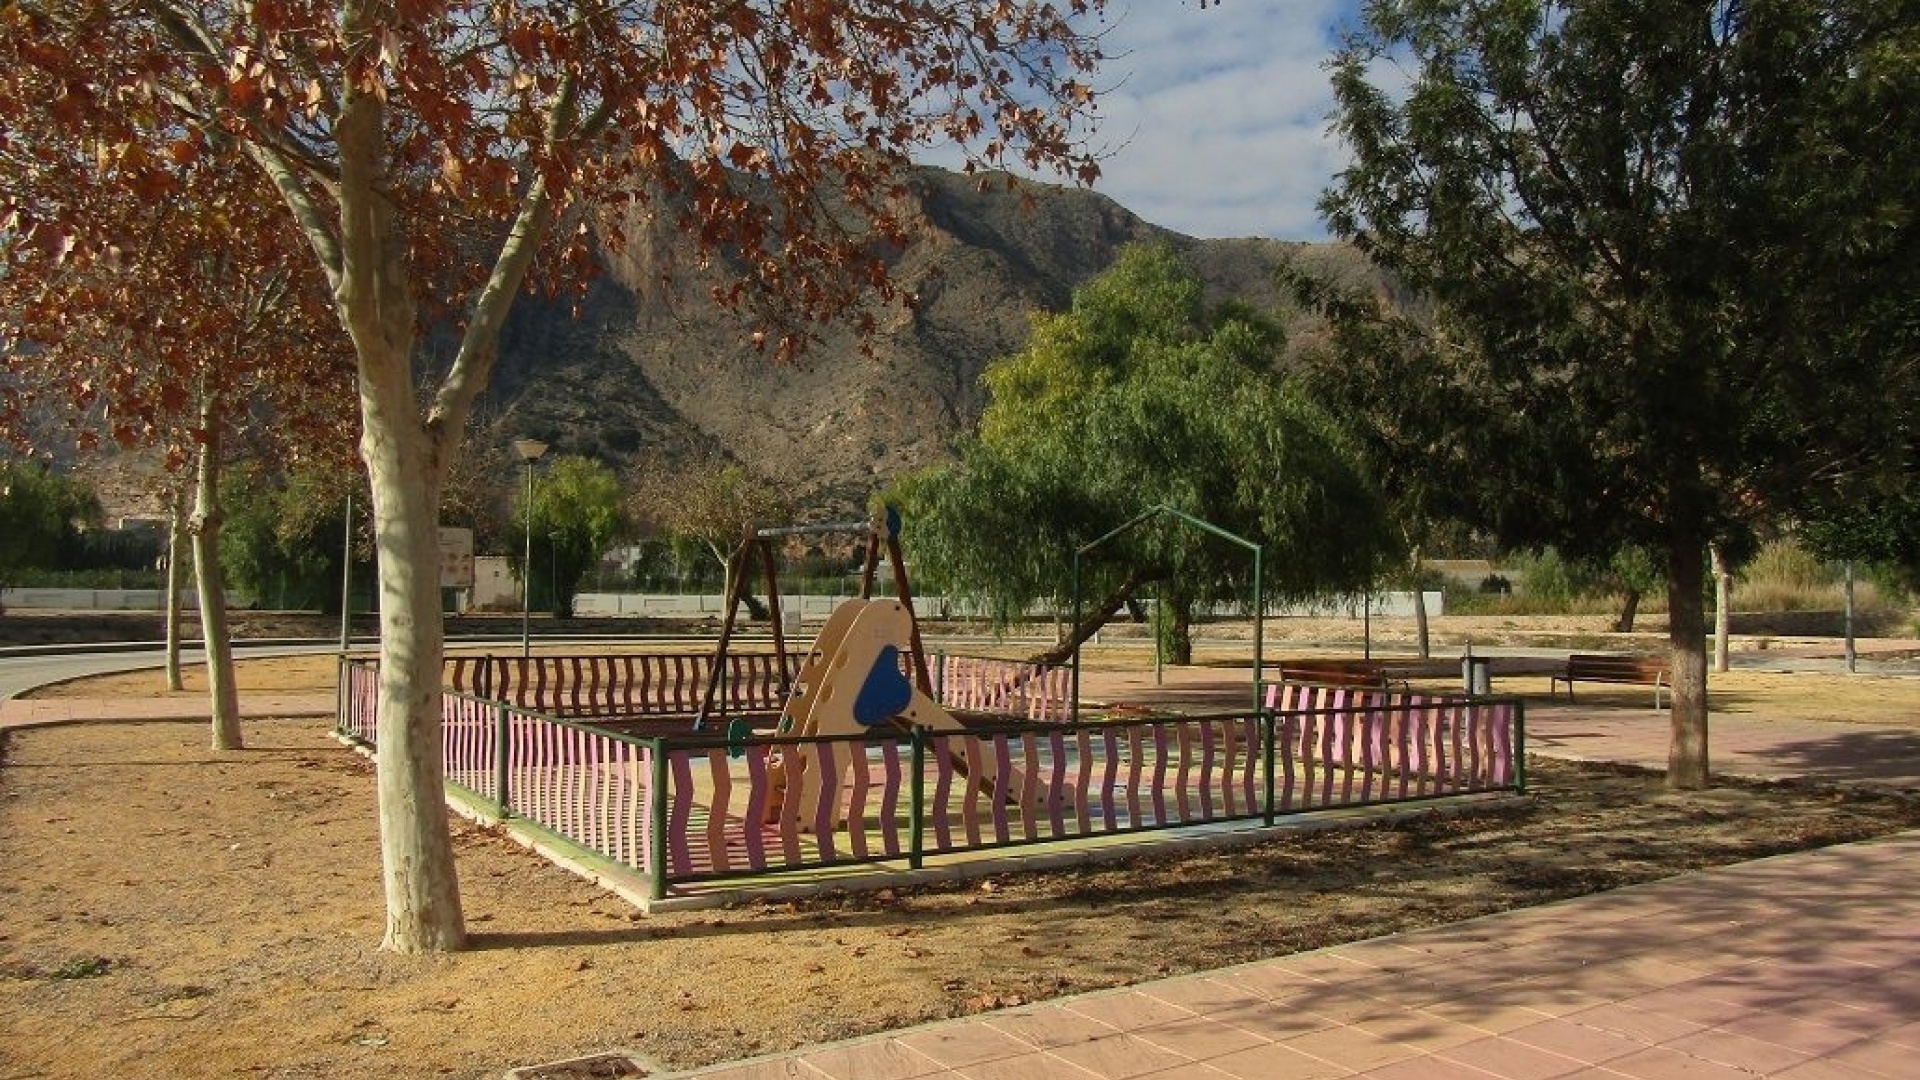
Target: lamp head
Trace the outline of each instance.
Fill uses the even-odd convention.
[[[522,438],[513,441],[513,449],[522,460],[530,464],[542,456],[548,448],[547,444],[536,439]]]

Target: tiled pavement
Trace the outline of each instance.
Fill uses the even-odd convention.
[[[804,1050],[785,1055],[673,1075],[707,1080],[1095,1080],[1317,1080],[1356,1076],[1377,1080],[1753,1080],[1907,1080],[1920,1075],[1920,897],[1909,888],[1920,865],[1920,833],[1756,862],[1434,929]]]

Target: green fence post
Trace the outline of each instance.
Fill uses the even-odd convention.
[[[924,851],[923,831],[925,822],[924,791],[924,780],[926,733],[925,729],[917,725],[911,728],[910,740],[912,767],[910,782],[910,830],[909,863],[910,869],[919,870],[923,867]]]
[[[652,871],[650,875],[651,897],[655,900],[664,900],[666,896],[667,875],[667,780],[668,774],[665,741],[659,738],[650,739],[653,757],[651,773],[652,781],[649,802],[649,812],[652,822],[649,857]]]
[[[1264,739],[1264,768],[1265,772],[1264,809],[1264,824],[1271,827],[1276,821],[1276,764],[1277,720],[1275,712],[1270,709],[1262,709],[1260,713]]]
[[[502,821],[511,816],[509,724],[508,707],[505,702],[496,702],[495,707],[495,778],[498,816]]]
[[[1515,786],[1518,793],[1525,794],[1527,789],[1525,739],[1525,708],[1523,700],[1516,699],[1514,703],[1514,736]]]

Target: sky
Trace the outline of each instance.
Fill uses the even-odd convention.
[[[1314,241],[1327,235],[1314,207],[1320,193],[1344,163],[1344,155],[1327,130],[1332,97],[1324,64],[1356,6],[1353,0],[1221,0],[1201,11],[1196,0],[1110,0],[1104,65],[1098,78],[1101,125],[1095,140],[1110,150],[1095,188],[1156,225],[1201,238],[1260,236]]]

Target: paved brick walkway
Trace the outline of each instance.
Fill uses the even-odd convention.
[[[1774,780],[1799,779],[1828,783],[1857,783],[1920,792],[1920,682],[1914,683],[1915,724],[1910,726],[1864,723],[1827,723],[1713,714],[1709,731],[1709,759],[1716,774]],[[1591,711],[1564,704],[1544,707],[1530,703],[1527,712],[1527,749],[1530,754],[1574,760],[1609,761],[1665,769],[1670,739],[1669,717],[1665,710],[1609,708]]]
[[[210,708],[204,695],[156,696],[149,697],[0,699],[0,730],[56,724],[95,721],[186,721],[210,719]],[[241,718],[333,716],[337,708],[334,694],[292,693],[243,693],[239,699]]]
[[[1908,1080],[1920,1055],[1920,897],[1910,887],[1920,863],[1920,833],[1891,839],[1760,861],[1439,928],[944,1023],[764,1059],[671,1075],[716,1080],[1119,1080],[1318,1080],[1353,1076],[1375,1080],[1753,1080]]]

